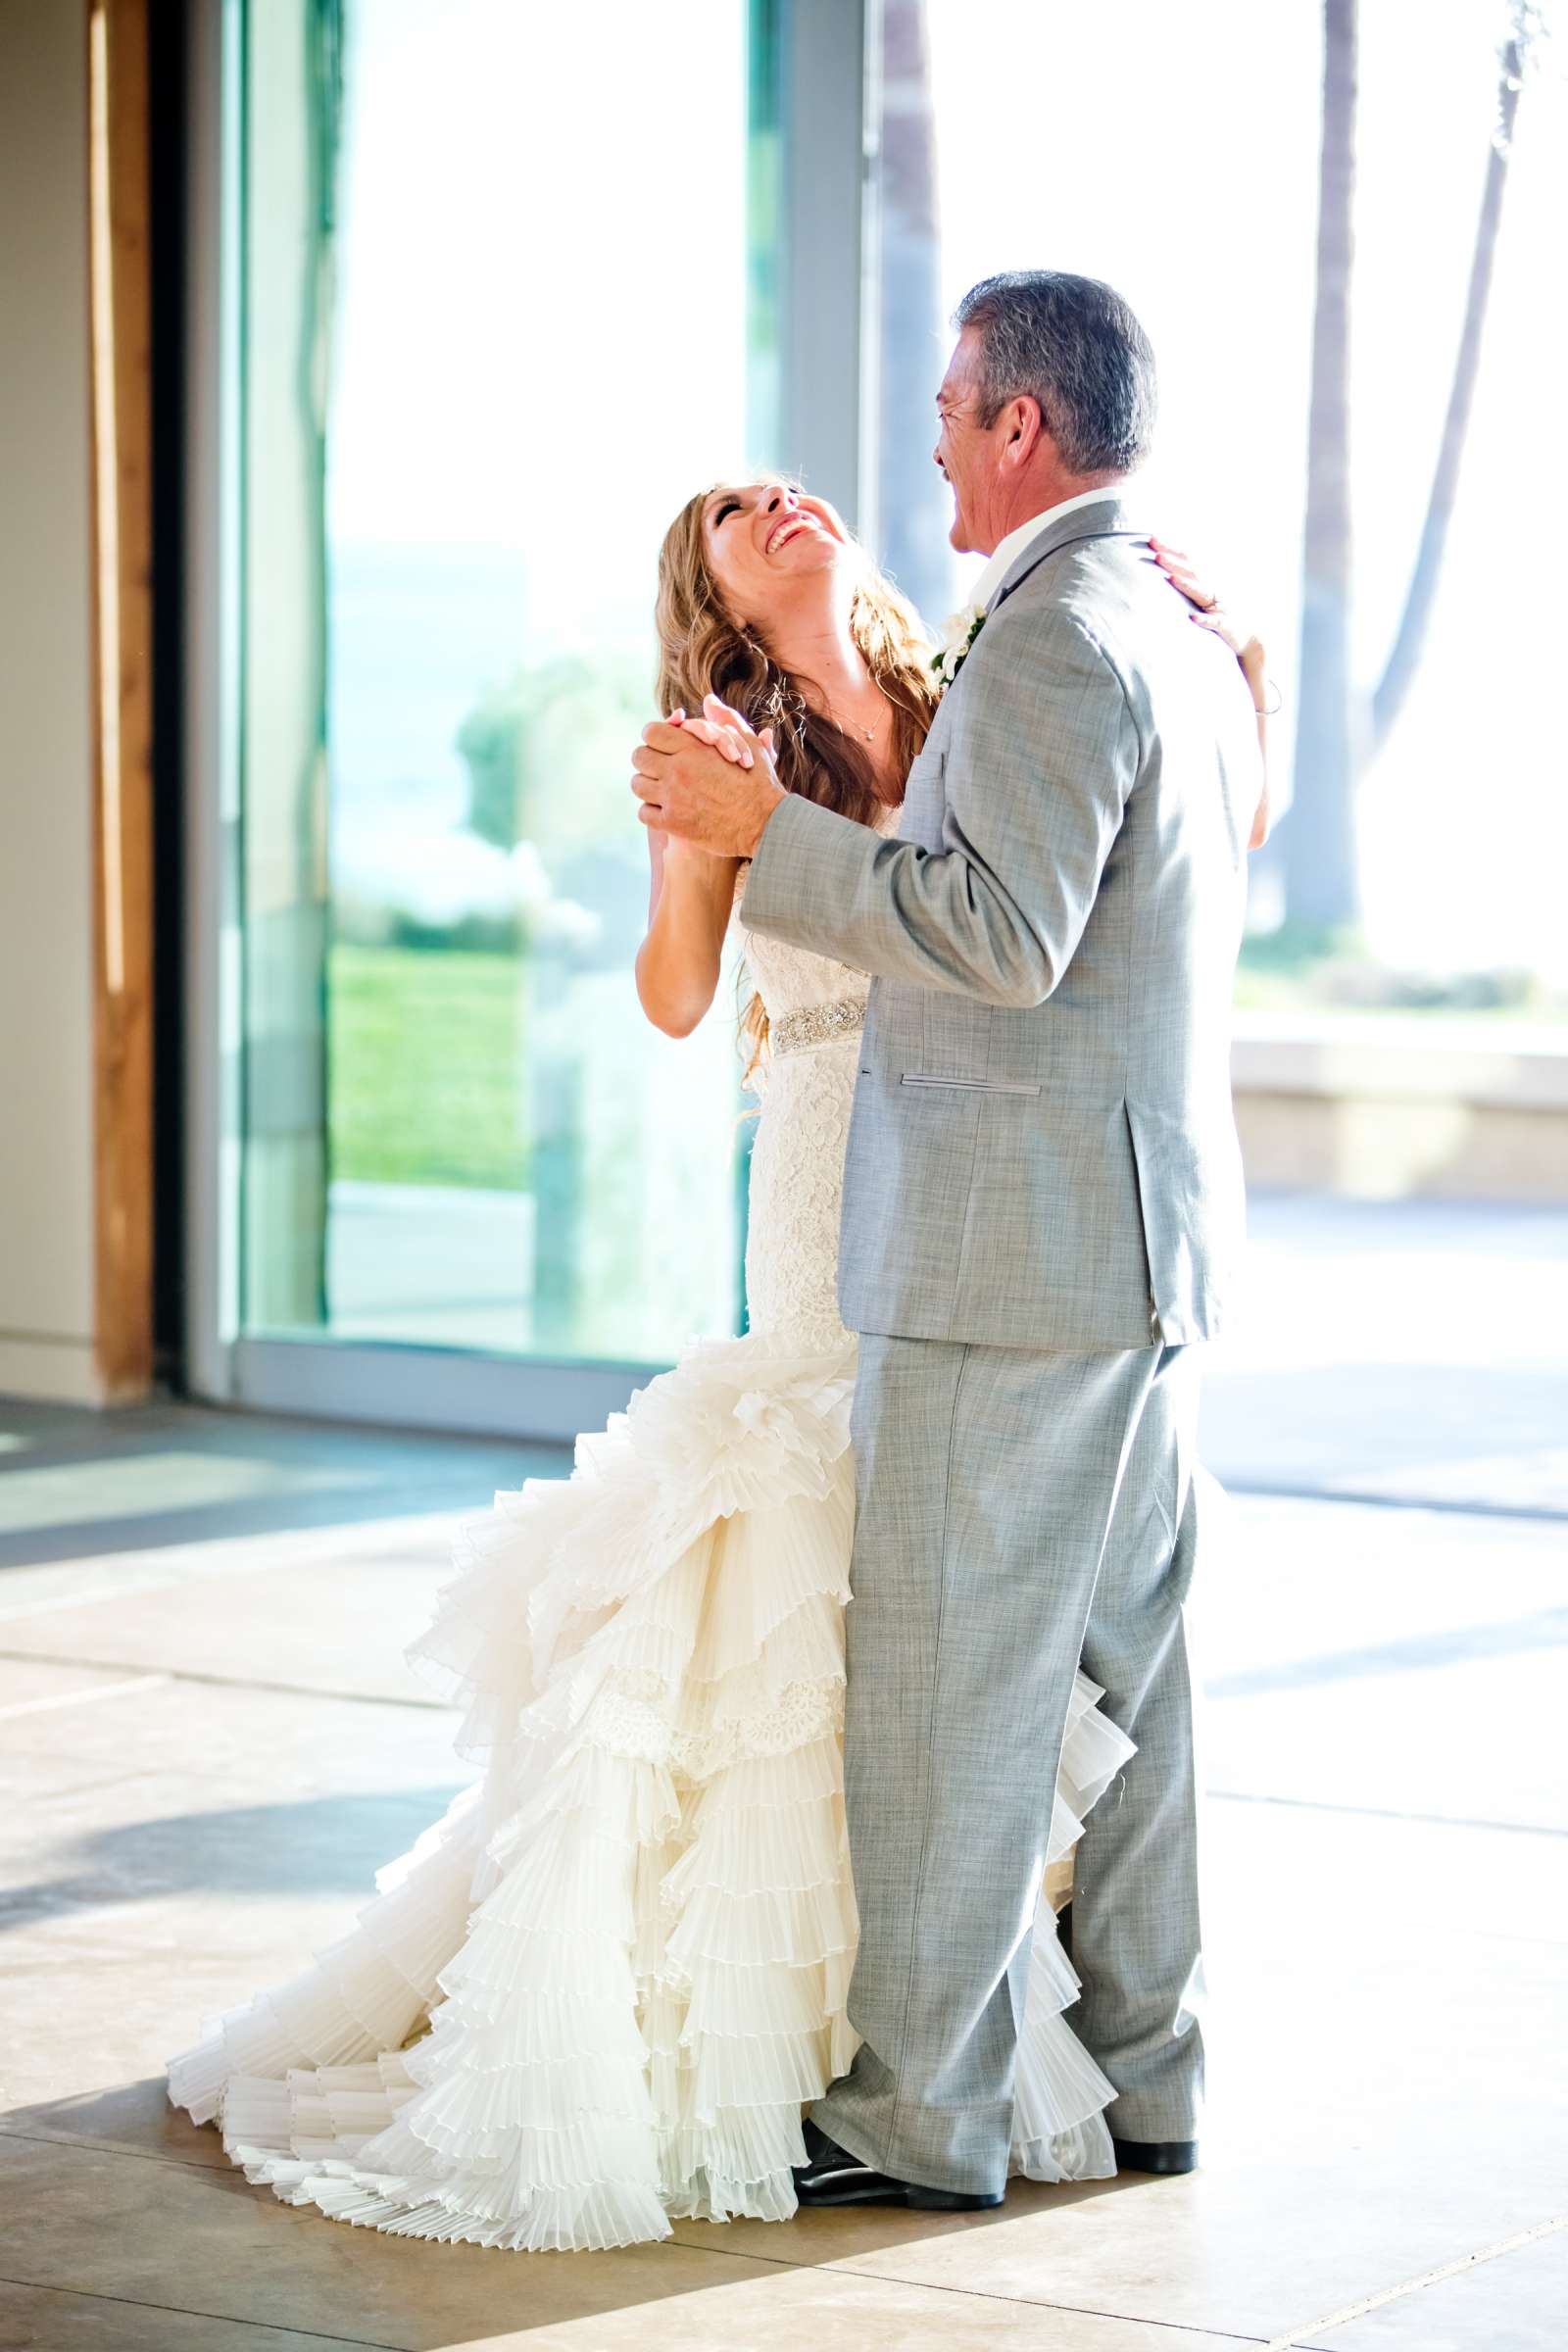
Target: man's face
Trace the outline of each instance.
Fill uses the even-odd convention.
[[[1005,436],[1005,411],[990,428],[980,425],[976,386],[978,370],[974,332],[966,328],[959,337],[937,397],[940,433],[933,456],[955,494],[955,513],[949,540],[956,551],[991,554],[1004,533],[999,526],[1000,457]]]

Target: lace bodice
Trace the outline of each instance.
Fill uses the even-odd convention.
[[[749,929],[744,921],[745,867],[737,880],[732,923],[748,971],[766,1007],[775,1047],[752,1081],[763,1102],[751,1161],[746,1270],[750,1330],[801,1346],[835,1349],[847,1343],[835,1297],[845,1155],[860,1045],[859,1017],[869,993],[869,977],[853,967]],[[876,828],[887,835],[896,830],[898,811],[889,809]],[[817,1023],[808,1016],[824,1007]]]
[[[865,1001],[870,987],[868,976],[855,968],[746,928],[744,912],[745,889],[749,867],[743,865],[737,877],[731,921],[749,971],[773,1025],[792,1012],[848,1000]],[[890,837],[897,829],[899,809],[889,808],[878,818],[874,830]]]
[[[733,922],[749,974],[763,1002],[770,1024],[775,1025],[792,1013],[843,1001],[865,1002],[869,991],[869,977],[857,969],[747,928],[744,921],[744,888],[747,869],[743,868],[737,882]]]

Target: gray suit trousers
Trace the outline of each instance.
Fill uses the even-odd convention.
[[[851,2070],[814,2106],[817,2123],[853,2154],[905,2179],[958,2191],[1000,2193],[1007,2174],[1017,2035],[1067,1707],[1079,1658],[1139,1751],[1091,1813],[1077,1861],[1070,1942],[1085,1989],[1069,2019],[1118,2092],[1107,2119],[1119,2137],[1155,2140],[1195,2137],[1203,2055],[1193,2002],[1200,1981],[1192,1710],[1183,1616],[1196,1541],[1192,1449],[1199,1367],[1191,1346],[1066,1354],[862,1334],[854,1413],[858,1491],[845,1744],[846,1801],[861,1936],[848,2005],[863,2043]]]

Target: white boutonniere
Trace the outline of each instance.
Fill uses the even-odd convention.
[[[986,608],[971,604],[952,616],[944,625],[941,646],[930,662],[941,691],[945,693],[956,680],[986,620]]]

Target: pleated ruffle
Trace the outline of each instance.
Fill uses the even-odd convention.
[[[384,1868],[355,1929],[289,1983],[228,2013],[170,2067],[171,2096],[201,2122],[218,2116],[231,2159],[285,2200],[383,2231],[522,2250],[615,2245],[667,2235],[671,2218],[787,2218],[803,2112],[855,2054],[845,2004],[858,1932],[842,1800],[843,1621],[854,1522],[849,1420],[854,1346],[801,1355],[755,1338],[699,1345],[578,1448],[569,1481],[532,1481],[461,1528],[455,1575],[411,1657],[464,1712],[458,1745],[486,1770],[406,1855]],[[1037,2178],[1097,2177],[1113,2169],[1101,2109],[1113,2094],[1062,2015],[1078,1989],[1043,1898],[1032,1956],[1013,2165]],[[1097,1689],[1078,1677],[1051,1833],[1051,1859],[1064,1855],[1132,1744],[1096,1711]]]

